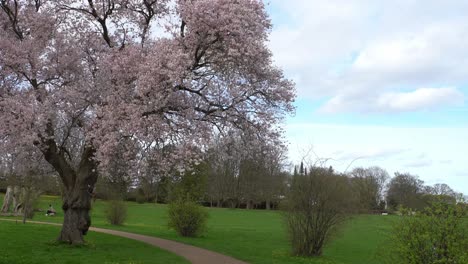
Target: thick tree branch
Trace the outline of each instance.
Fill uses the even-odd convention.
[[[48,121],[46,131],[47,136],[39,135],[41,142],[34,142],[34,144],[40,148],[47,162],[52,165],[59,175],[63,182],[66,189],[70,189],[72,187],[76,177],[75,171],[73,169],[67,161],[64,155],[64,153],[59,150],[55,141],[53,137],[53,132],[52,121]]]
[[[9,4],[10,1],[6,0],[0,0],[0,5],[1,9],[5,12],[8,17],[12,27],[13,32],[15,33],[18,38],[21,42],[24,38],[23,32],[18,24],[18,12],[19,10],[18,1],[16,0],[13,1],[13,7],[10,7]]]
[[[104,13],[101,17],[98,13],[95,7],[94,1],[92,0],[88,0],[87,3],[88,1],[89,10],[84,8],[76,8],[69,6],[63,6],[62,9],[75,11],[83,14],[92,16],[96,21],[100,24],[102,31],[101,33],[103,38],[109,47],[113,48],[113,44],[110,37],[109,32],[107,25],[107,18],[113,13],[115,9],[115,5],[114,1],[109,0],[107,1],[108,3],[106,7],[103,2],[103,7]]]

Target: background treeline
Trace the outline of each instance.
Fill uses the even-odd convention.
[[[379,213],[385,211],[395,211],[402,207],[418,210],[422,209],[437,197],[452,203],[462,199],[463,195],[456,192],[444,183],[428,186],[414,174],[396,172],[392,178],[382,167],[356,168],[346,173],[337,172],[332,167],[314,166],[307,166],[303,163],[293,166],[289,164],[286,158],[286,147],[280,142],[261,139],[254,134],[244,131],[214,136],[210,145],[201,147],[198,151],[202,154],[200,159],[191,161],[190,166],[181,167],[175,165],[169,169],[160,166],[171,166],[146,158],[145,162],[139,162],[137,167],[133,166],[135,162],[116,152],[105,178],[101,177],[93,191],[96,199],[121,199],[142,203],[149,202],[168,203],[179,197],[184,197],[207,206],[254,209],[277,209],[282,201],[286,198],[291,188],[294,178],[311,174],[314,170],[323,169],[338,177],[342,177],[347,186],[346,194],[356,210],[362,213]],[[5,192],[8,186],[33,186],[44,194],[61,195],[61,184],[56,175],[45,167],[38,165],[33,167],[34,161],[30,161],[26,170],[24,164],[29,162],[4,154],[0,159],[0,191]],[[157,150],[161,152],[170,153],[174,146],[166,145]],[[134,155],[142,160],[143,156]]]

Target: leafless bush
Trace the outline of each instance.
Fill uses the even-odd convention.
[[[317,168],[311,168],[307,174],[298,175],[294,175],[291,183],[291,187],[286,201],[283,205],[285,218],[292,248],[293,254],[304,256],[320,256],[324,245],[328,242],[331,236],[336,229],[347,217],[354,207],[352,191],[350,185],[349,178],[335,174],[331,169]]]
[[[106,213],[106,217],[109,223],[113,225],[122,225],[125,221],[127,217],[127,207],[125,203],[123,201],[119,200],[112,200],[108,202],[107,207],[105,213]]]

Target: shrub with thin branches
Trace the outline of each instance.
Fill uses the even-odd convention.
[[[324,245],[330,240],[332,234],[337,228],[348,216],[354,207],[353,198],[349,180],[347,177],[336,175],[331,169],[317,168],[311,168],[307,174],[297,175],[293,176],[289,193],[286,201],[283,205],[284,214],[292,249],[294,255],[307,256],[321,256]]]
[[[125,221],[127,217],[127,206],[123,201],[119,200],[112,200],[107,203],[107,207],[105,211],[106,217],[108,221],[111,225],[122,225]]]
[[[206,209],[200,206],[196,203],[192,201],[188,200],[183,200],[179,199],[169,205],[168,213],[169,215],[169,219],[168,226],[172,228],[178,232],[181,236],[188,237],[192,237],[197,236],[201,234],[206,230],[206,226],[208,215]]]

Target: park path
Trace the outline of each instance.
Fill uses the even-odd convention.
[[[247,263],[228,256],[204,249],[170,240],[149,236],[126,232],[114,230],[92,227],[88,228],[91,231],[103,233],[127,238],[143,242],[176,254],[185,258],[194,264],[247,264]],[[61,224],[55,223],[35,221],[27,221],[28,223],[43,224],[61,226]],[[15,219],[6,219],[0,218],[3,221],[18,221]]]

